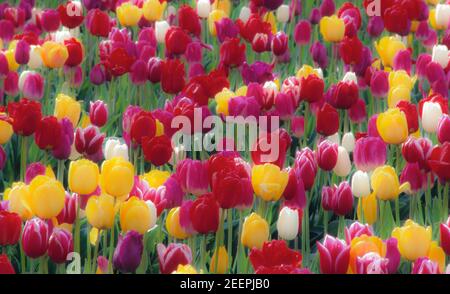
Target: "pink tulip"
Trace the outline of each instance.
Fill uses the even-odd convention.
[[[44,92],[45,79],[43,77],[40,73],[32,71],[23,72],[20,76],[19,83],[19,88],[25,98],[32,100],[39,100],[43,98]]]
[[[387,154],[387,147],[385,143],[378,137],[368,137],[364,138],[361,138],[356,141],[354,150],[353,155],[354,162],[357,169],[366,172],[373,170],[377,167],[382,165],[386,162]]]
[[[209,184],[208,181],[207,161],[194,160],[190,159],[184,159],[177,164],[176,170],[176,174],[180,182],[182,188],[185,193],[190,193],[197,196],[207,193]]]
[[[91,102],[90,105],[89,116],[92,124],[100,128],[104,126],[106,123],[108,119],[108,108],[106,104],[102,100],[98,100],[94,102]]]
[[[385,241],[386,245],[386,251],[385,258],[389,259],[388,268],[388,274],[392,274],[396,273],[400,264],[401,259],[401,255],[398,248],[398,240],[395,238],[391,237]]]
[[[42,12],[41,17],[41,24],[44,31],[49,32],[53,32],[57,31],[60,26],[61,22],[60,21],[60,17],[58,11],[54,9],[46,9]]]
[[[65,205],[63,209],[59,214],[57,217],[58,224],[62,224],[64,223],[69,224],[73,224],[74,223],[76,218],[77,202],[77,197],[79,197],[75,194],[71,194],[67,192],[66,191],[65,198]]]
[[[334,193],[333,198],[332,207],[333,205],[333,212],[338,215],[343,216],[347,215],[348,214],[352,211],[353,205],[353,196],[350,185],[347,181],[342,181],[339,185]]]
[[[412,266],[412,270],[411,274],[428,274],[426,275],[433,274],[440,274],[439,266],[437,262],[433,261],[426,257],[423,257],[419,258],[414,262]]]
[[[297,152],[295,160],[294,168],[299,169],[300,175],[304,184],[305,190],[309,191],[314,185],[315,179],[317,172],[317,168],[318,168],[314,153],[312,150],[307,147]]]
[[[29,164],[26,169],[25,176],[25,182],[27,185],[31,183],[31,182],[36,176],[41,175],[45,175],[46,169],[45,165],[44,165],[40,162],[35,162],[30,164]]]
[[[22,39],[17,43],[15,51],[15,59],[17,63],[23,65],[28,63],[30,55],[29,53],[30,51],[30,46],[27,41],[26,41]]]
[[[438,139],[441,144],[444,144],[444,142],[450,142],[450,116],[448,115],[443,115],[440,119],[438,125],[437,131],[437,135]]]
[[[304,132],[304,126],[305,124],[304,117],[300,116],[294,116],[291,121],[291,131],[294,136],[298,138],[300,138],[303,136]]]
[[[73,252],[73,241],[72,234],[66,230],[62,229],[55,228],[49,240],[48,247],[48,255],[53,262],[57,264],[61,264],[66,262],[67,257],[69,253]]]
[[[363,225],[357,221],[353,222],[350,226],[345,228],[346,243],[350,245],[351,242],[354,238],[362,236],[362,235],[373,236],[373,231],[372,227],[367,224]]]
[[[450,216],[445,223],[440,224],[440,244],[442,248],[443,248],[447,255],[450,255]]]
[[[299,45],[305,45],[309,44],[311,37],[311,26],[310,22],[305,20],[300,20],[295,27],[294,32],[294,36],[295,42]]]
[[[361,257],[358,256],[356,262],[357,274],[388,274],[388,266],[389,260],[385,258],[381,257],[381,256],[374,252],[370,252]]]
[[[78,152],[83,155],[87,158],[93,161],[97,162],[103,160],[103,156],[102,145],[106,134],[101,133],[97,127],[93,126],[89,126],[85,129],[77,128],[75,136],[75,147]]]
[[[322,170],[327,171],[331,171],[335,166],[337,162],[338,152],[338,145],[328,140],[323,140],[318,146],[318,148],[316,154],[317,161],[318,165]]]
[[[172,243],[167,246],[161,243],[157,245],[157,250],[160,268],[160,272],[163,274],[169,274],[176,270],[179,265],[184,265],[192,263],[192,255],[191,250],[188,246],[184,244]]]
[[[348,245],[343,241],[339,239],[333,237],[329,235],[326,235],[323,243],[317,242],[317,247],[319,255],[320,263],[320,272],[323,274],[346,274],[349,263],[350,257],[350,245]]]
[[[38,218],[34,218],[27,221],[24,227],[22,235],[22,243],[23,249],[26,255],[31,258],[37,258],[43,256],[47,252],[49,239],[49,230],[48,226],[46,222]]]

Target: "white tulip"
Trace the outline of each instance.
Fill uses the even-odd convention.
[[[41,47],[39,46],[31,45],[30,48],[29,56],[29,60],[28,64],[27,64],[30,69],[37,69],[42,67],[43,65],[43,61],[41,55]]]
[[[342,145],[349,153],[352,152],[353,152],[355,145],[355,138],[352,132],[349,132],[345,133],[342,139]]]
[[[197,13],[200,18],[208,18],[209,14],[211,10],[211,5],[210,0],[198,0],[197,5]]]
[[[348,175],[350,173],[351,169],[351,163],[348,152],[347,151],[344,147],[340,146],[338,148],[338,156],[336,165],[333,170],[337,176],[344,177]]]
[[[355,73],[353,72],[346,72],[346,74],[344,76],[342,81],[345,82],[354,82],[356,85],[358,82],[357,77]]]
[[[155,32],[156,38],[159,43],[164,43],[165,41],[165,36],[167,32],[170,27],[169,23],[166,21],[156,21],[155,24]]]
[[[450,17],[450,5],[448,4],[439,4],[436,6],[435,15],[436,25],[440,27],[442,27],[447,28],[449,23]]]
[[[432,54],[432,61],[438,63],[442,68],[446,68],[449,62],[449,51],[446,45],[436,45],[433,47]]]
[[[277,222],[277,229],[279,237],[285,240],[291,240],[295,239],[298,233],[299,227],[299,218],[298,211],[285,206],[280,212]]]
[[[155,227],[157,220],[157,210],[155,205],[152,201],[148,200],[147,199],[146,203],[150,211],[150,228],[151,230],[154,226]]]
[[[53,40],[58,43],[63,44],[65,43],[63,42],[72,38],[72,36],[69,30],[65,29],[57,31],[53,35]]]
[[[249,8],[245,6],[244,5],[241,9],[239,16],[239,20],[240,18],[245,24],[249,18],[251,14],[251,12]]]
[[[370,195],[370,180],[368,174],[365,172],[358,170],[353,174],[351,184],[351,189],[355,197],[364,197]]]
[[[439,121],[443,114],[441,107],[439,103],[430,102],[426,102],[423,106],[422,115],[422,125],[424,130],[429,133],[436,133],[438,126]]]
[[[104,151],[104,156],[106,160],[108,160],[115,157],[120,157],[127,161],[129,160],[128,151],[128,147],[124,142],[123,144],[117,139],[111,138],[106,141]]]
[[[288,5],[284,4],[280,6],[279,6],[276,12],[277,20],[282,23],[284,23],[288,22],[290,15],[290,10]]]
[[[328,139],[329,141],[338,145],[340,145],[340,141],[339,134],[338,132],[332,135],[327,137],[327,141]]]

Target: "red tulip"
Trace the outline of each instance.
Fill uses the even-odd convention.
[[[76,28],[76,27],[80,26],[84,19],[83,12],[83,7],[80,2],[75,2],[69,1],[65,4],[63,4],[59,5],[57,9],[59,13],[60,18],[62,25],[70,29]]]
[[[302,213],[301,209],[305,208],[306,202],[306,198],[305,189],[301,175],[299,169],[291,168],[289,171],[289,178],[288,183],[283,193],[283,196],[285,200],[284,205],[292,208],[299,209],[300,225],[301,221],[300,213]]]
[[[253,161],[256,165],[267,163],[271,163],[283,168],[285,163],[286,156],[292,142],[291,138],[287,132],[282,128],[281,128],[271,133],[267,133],[261,134],[255,146],[251,152],[251,156]],[[275,140],[279,140],[272,143],[272,139]]]
[[[215,70],[206,75],[200,75],[195,77],[190,80],[188,84],[184,87],[183,92],[184,95],[192,100],[202,106],[208,105],[209,99],[213,97],[224,88],[229,88],[229,82],[224,72],[220,70]]]
[[[17,243],[20,237],[21,230],[22,224],[20,216],[17,214],[2,210],[0,213],[0,246],[4,246],[13,245]]]
[[[402,146],[402,152],[403,156],[407,162],[412,163],[419,163],[419,167],[424,170],[428,171],[429,169],[428,161],[431,155],[432,149],[432,143],[429,139],[425,138],[421,138],[417,139],[413,137],[409,137],[406,142]]]
[[[210,193],[199,197],[194,201],[190,209],[190,216],[191,220],[194,230],[201,234],[206,234],[212,232],[216,232],[218,228],[219,222],[219,216],[220,210],[219,205],[216,200],[214,196]]]
[[[429,164],[432,171],[442,180],[446,181],[446,182],[450,181],[450,142],[445,142],[440,146],[436,146],[434,147],[428,160],[428,164]]]
[[[165,36],[165,42],[167,53],[167,55],[171,56],[174,55],[180,55],[184,54],[188,45],[192,40],[190,36],[181,28],[179,27],[173,26],[171,27],[170,27]]]
[[[363,122],[367,120],[366,104],[364,100],[362,99],[358,99],[357,102],[352,105],[350,109],[348,109],[348,114],[351,121],[358,124]]]
[[[331,96],[331,104],[339,109],[349,109],[352,105],[358,101],[359,97],[359,92],[358,85],[352,81],[347,82],[339,82],[334,89]]]
[[[338,215],[344,216],[348,214],[352,211],[353,205],[353,196],[350,185],[347,181],[343,181],[337,187],[333,195],[332,208],[333,212]]]
[[[154,118],[151,113],[152,112],[142,110],[132,118],[131,128],[130,134],[132,141],[138,144],[142,145],[143,138],[146,137],[150,139],[154,137],[156,133],[156,123]]]
[[[246,46],[244,43],[240,43],[240,40],[237,38],[233,38],[224,41],[220,47],[220,64],[226,68],[239,67],[245,61],[246,57]]]
[[[325,103],[319,110],[316,117],[317,121],[316,122],[316,129],[318,133],[324,136],[329,136],[334,134],[338,132],[339,126],[339,115],[337,111],[334,107],[327,103]]]
[[[255,35],[251,43],[253,51],[254,51],[257,53],[261,53],[269,50],[270,49],[269,44],[269,36],[265,34],[261,33],[259,33]]]
[[[316,153],[318,166],[325,171],[331,171],[335,166],[337,162],[338,149],[338,145],[328,140],[323,140],[318,146],[317,152]]]
[[[238,20],[237,23],[240,27],[240,33],[243,38],[248,42],[251,43],[254,39],[255,35],[259,33],[265,34],[268,36],[272,34],[271,29],[272,31],[271,24],[268,22],[263,21],[260,15],[256,13],[255,13],[249,16],[249,18],[245,24],[242,23],[242,21]]]
[[[90,122],[94,125],[100,128],[104,126],[106,123],[108,119],[108,108],[106,104],[102,100],[98,100],[94,102],[91,101],[90,104],[89,114]]]
[[[408,10],[404,8],[401,3],[397,3],[392,5],[384,11],[382,15],[384,22],[385,27],[389,32],[398,34],[402,36],[406,36],[410,32],[411,26],[411,20],[409,19]]]
[[[75,147],[78,152],[83,155],[87,158],[93,161],[97,162],[103,159],[102,145],[106,134],[100,132],[100,130],[95,126],[91,125],[84,129],[78,127],[75,134]]]
[[[416,105],[410,102],[403,100],[402,100],[397,103],[396,107],[400,109],[405,114],[407,121],[409,132],[409,134],[415,133],[419,128],[418,114],[417,110]]]
[[[177,59],[167,60],[162,63],[161,78],[161,86],[164,92],[171,94],[176,94],[180,92],[184,88],[185,84],[185,66],[181,61]]]
[[[262,249],[253,248],[249,254],[250,263],[251,262],[256,274],[258,274],[270,271],[279,271],[286,267],[291,267],[294,269],[300,269],[302,261],[302,257],[300,253],[294,250],[290,249],[287,245],[285,241],[281,240],[275,240],[264,243]]]
[[[100,9],[96,8],[91,10],[87,13],[86,26],[88,30],[92,35],[100,37],[108,37],[108,35],[111,30],[111,24],[110,19],[107,13],[100,10]]]
[[[49,230],[48,226],[46,222],[38,218],[34,218],[27,221],[24,227],[22,237],[22,243],[23,249],[26,255],[31,258],[37,258],[43,256],[47,252],[48,246],[49,234]]]
[[[339,239],[333,237],[329,235],[326,235],[323,243],[317,242],[317,247],[319,255],[320,263],[320,272],[323,274],[343,274],[347,273],[350,257],[350,245],[348,245],[343,241]]]
[[[278,32],[272,39],[272,43],[271,47],[272,51],[275,56],[281,56],[285,53],[288,48],[288,36],[283,32]]]
[[[13,126],[14,132],[18,134],[23,136],[27,136],[32,135],[35,131],[37,127],[42,115],[41,110],[41,104],[37,102],[24,99],[22,99],[18,102],[12,102],[8,103],[8,112],[13,121]]]
[[[148,80],[152,83],[159,83],[161,79],[161,74],[163,62],[157,57],[153,57],[148,60],[147,66]]]
[[[325,86],[324,81],[319,77],[314,74],[311,74],[306,77],[302,77],[300,83],[300,100],[303,100],[312,103],[322,100]]]
[[[441,223],[440,226],[440,244],[443,249],[447,255],[450,255],[450,216],[445,223]]]
[[[172,155],[172,143],[169,137],[165,135],[161,135],[153,138],[147,137],[142,137],[142,146],[145,160],[156,166],[160,166],[166,164],[170,159]]]
[[[40,149],[44,150],[49,149],[53,149],[57,148],[60,143],[62,132],[61,126],[56,117],[52,116],[48,116],[42,118],[39,122],[36,129],[35,134],[35,140],[36,144]]]
[[[69,253],[73,252],[73,243],[72,234],[66,230],[62,229],[55,228],[52,234],[49,239],[48,246],[48,255],[53,262],[57,264],[61,264],[65,262]]]
[[[201,30],[201,24],[198,16],[196,10],[195,10],[191,7],[188,5],[182,5],[178,10],[178,23],[181,28],[196,36],[200,36]]]
[[[71,38],[69,39],[64,41],[64,45],[66,46],[69,55],[67,61],[66,59],[65,65],[69,66],[70,67],[74,67],[79,65],[82,63],[84,55],[84,49],[82,43],[75,38]]]
[[[57,218],[58,224],[62,224],[64,223],[69,224],[73,224],[75,221],[76,217],[77,203],[77,198],[80,197],[76,194],[74,194],[70,195],[70,194],[66,192],[65,199],[65,205],[63,209],[56,218]]]
[[[7,255],[5,254],[1,254],[0,257],[0,274],[15,274],[15,272],[14,268],[11,263]]]
[[[159,263],[160,272],[163,274],[170,274],[177,269],[178,265],[186,265],[192,263],[192,254],[191,250],[188,245],[183,244],[171,243],[166,248],[164,244],[161,243],[157,245],[157,251]]]
[[[312,150],[307,147],[297,152],[294,165],[294,168],[298,170],[301,178],[304,184],[305,190],[309,191],[314,185],[315,179],[317,172],[317,164],[314,153]]]
[[[362,53],[363,45],[361,41],[359,40],[357,36],[351,37],[347,37],[347,36],[340,42],[339,49],[339,53],[345,64],[358,64],[360,61],[362,57]]]
[[[125,49],[121,47],[116,47],[110,54],[106,62],[106,65],[110,72],[113,76],[120,76],[131,71],[131,67],[135,61],[135,58],[127,53],[126,49]]]
[[[438,125],[437,134],[438,139],[441,144],[442,144],[445,142],[450,142],[450,116],[446,115],[443,115],[439,121]]]

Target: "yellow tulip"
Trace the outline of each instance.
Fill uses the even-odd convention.
[[[175,207],[170,210],[167,216],[166,221],[166,228],[169,235],[177,239],[186,239],[190,235],[181,227],[180,222],[180,207]]]
[[[198,272],[193,266],[189,264],[185,265],[179,264],[176,271],[172,272],[172,274],[202,274],[202,271]]]
[[[93,229],[92,227],[89,233],[89,237],[90,243],[92,246],[95,246],[97,243],[99,235],[99,230],[97,228],[93,227]]]
[[[374,192],[369,195],[368,196],[359,198],[357,212],[358,218],[362,223],[361,206],[362,204],[362,209],[364,220],[364,221],[370,225],[374,224],[377,220],[377,213],[378,205],[376,195]]]
[[[11,71],[17,71],[20,65],[16,62],[15,58],[15,54],[14,50],[10,49],[5,52],[4,53],[5,56],[7,60],[9,69]]]
[[[442,247],[438,246],[438,244],[434,241],[432,241],[428,252],[428,257],[429,259],[438,263],[439,267],[441,273],[445,272],[445,265],[446,255]]]
[[[212,10],[219,10],[223,11],[226,15],[226,16],[230,15],[231,7],[231,5],[230,0],[216,0],[212,5]]]
[[[410,77],[407,72],[403,70],[398,70],[400,71],[393,71],[389,73],[389,84],[391,88],[394,87],[402,86],[406,87],[411,90],[412,90],[416,81],[416,77]]]
[[[275,16],[273,12],[272,11],[268,11],[270,12],[265,13],[262,18],[263,20],[271,25],[272,34],[276,34],[278,30],[277,29],[277,24],[276,26],[277,21]]]
[[[62,44],[56,42],[50,41],[46,41],[42,46],[41,54],[42,60],[45,66],[49,68],[59,68],[63,67],[65,63],[69,56],[67,48]]]
[[[58,181],[50,177],[43,175],[37,175],[31,182],[29,186],[29,195],[25,200],[26,204],[34,214],[43,219],[50,219],[57,216],[61,211],[64,207],[65,203],[65,191],[63,185]]]
[[[13,183],[12,188],[5,190],[4,199],[9,201],[9,211],[17,213],[24,221],[33,218],[33,212],[24,204],[27,199],[29,199],[29,188],[25,183],[21,182]]]
[[[213,273],[220,274],[224,274],[227,272],[229,263],[228,254],[226,249],[224,246],[220,246],[218,257],[217,254],[217,249],[215,250],[213,255],[211,259],[210,268],[210,272]],[[216,269],[216,259],[218,264],[217,271]]]
[[[85,210],[87,219],[90,225],[100,230],[110,229],[113,226],[115,213],[114,208],[114,198],[109,195],[103,194],[99,196],[91,196],[88,201]]]
[[[121,204],[120,211],[120,224],[123,232],[126,232],[132,230],[136,231],[141,234],[145,234],[149,230],[151,229],[151,225],[153,221],[150,209],[145,201],[140,199],[136,197],[132,197]]]
[[[376,122],[377,129],[381,137],[385,143],[390,144],[400,144],[406,141],[408,134],[408,128],[407,121],[405,113],[401,111],[397,108],[390,108],[385,112],[378,115]]]
[[[364,234],[363,235],[355,238],[351,241],[350,248],[350,252],[349,273],[356,273],[357,258],[363,256],[368,253],[377,253],[379,256],[384,257],[386,253],[386,246],[383,241],[383,240],[378,237],[374,236],[368,236]]]
[[[115,157],[108,160],[103,161],[101,168],[100,183],[103,191],[112,196],[117,197],[123,197],[129,194],[133,186],[134,182],[134,166],[129,162],[120,157]]]
[[[76,193],[80,194],[85,195],[93,193],[96,189],[98,185],[99,177],[99,170],[98,165],[91,161],[86,159],[79,159],[81,160],[71,161],[69,168],[68,177],[68,182],[70,190]]]
[[[396,106],[399,101],[408,101],[408,103],[411,99],[411,89],[403,85],[399,85],[401,86],[392,87],[389,89],[388,96],[388,107],[391,108],[397,107]]]
[[[244,85],[245,86],[242,86],[235,91],[235,95],[238,96],[246,96],[247,94],[248,87]]]
[[[305,64],[297,71],[296,76],[296,77],[300,79],[303,78],[307,78],[309,75],[314,74],[318,77],[322,78],[322,76],[319,70],[310,66]]]
[[[401,50],[405,50],[406,48],[405,44],[402,41],[395,37],[384,37],[377,43],[375,43],[375,47],[381,59],[384,66],[387,67],[392,67],[394,58],[399,51]]]
[[[129,27],[136,26],[141,18],[143,13],[142,12],[142,11],[139,7],[135,5],[130,2],[125,2],[120,5],[120,6],[116,8],[116,12],[119,22],[122,26]]]
[[[398,242],[398,248],[402,256],[410,261],[414,261],[420,257],[426,257],[428,253],[431,246],[432,238],[432,231],[431,227],[423,227],[411,220],[407,220],[403,226],[395,228],[392,232],[392,237],[396,238]]]
[[[154,21],[158,21],[162,18],[163,14],[164,11],[167,5],[167,3],[165,0],[162,4],[159,0],[148,0],[146,1],[145,1],[142,8],[143,12],[143,15],[145,19],[152,22]]]
[[[273,164],[267,163],[262,165],[255,165],[252,169],[252,177],[251,182],[256,195],[266,201],[275,201],[279,200],[283,193],[287,185],[288,181],[288,172],[284,171],[281,171],[279,167]]]
[[[146,180],[150,187],[155,189],[163,185],[170,176],[170,172],[166,171],[154,170],[150,170],[149,172],[141,176],[144,180]]]
[[[397,198],[399,194],[408,190],[409,190],[410,184],[407,182],[400,185],[398,177],[394,168],[388,165],[384,165],[386,166],[377,167],[374,171],[371,177],[371,185],[372,189],[378,198],[382,200],[393,200]]]
[[[253,212],[250,216],[246,217],[243,224],[241,236],[241,243],[245,246],[251,249],[251,248],[255,247],[261,249],[264,243],[264,242],[268,241],[269,237],[269,226],[266,220],[257,214]]]
[[[321,19],[319,24],[320,26],[320,31],[323,37],[326,42],[339,42],[344,38],[345,32],[345,24],[343,20],[339,18],[335,15],[329,16],[331,17],[326,16]]]
[[[6,120],[1,119],[1,116],[0,118],[0,144],[2,145],[8,143],[11,138],[14,132],[11,123]]]
[[[212,36],[216,36],[217,34],[216,29],[215,22],[219,21],[223,18],[227,17],[227,15],[223,10],[215,9],[211,11],[208,17],[208,25],[210,33]]]
[[[55,103],[55,107],[54,114],[59,120],[65,118],[69,119],[74,127],[76,127],[80,118],[81,111],[81,107],[80,103],[73,98],[67,95],[61,93],[57,95]]]
[[[235,97],[235,93],[234,93],[230,90],[226,88],[223,89],[223,90],[215,95],[215,100],[217,104],[216,109],[217,114],[222,114],[226,116],[230,114],[229,113],[228,104],[231,99],[231,98]]]

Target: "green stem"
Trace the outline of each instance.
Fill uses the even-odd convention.
[[[448,182],[445,185],[444,189],[443,204],[443,220],[447,219],[449,215],[449,186],[450,186]]]
[[[233,229],[233,213],[232,209],[229,209],[227,214],[228,226],[227,249],[227,253],[230,258],[229,259],[229,268],[231,271],[232,259],[232,247]],[[217,264],[216,267],[218,267]]]
[[[26,168],[27,162],[27,157],[28,151],[27,147],[28,137],[24,136],[22,136],[21,139],[21,160],[20,177],[21,181],[24,181],[25,177]]]

